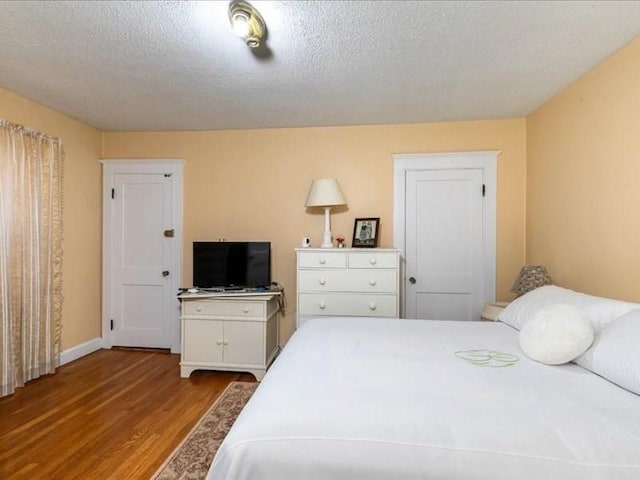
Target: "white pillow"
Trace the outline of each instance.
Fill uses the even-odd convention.
[[[510,325],[517,329],[521,329],[525,322],[542,309],[557,304],[570,304],[582,310],[586,315],[597,333],[617,318],[631,310],[640,308],[640,304],[626,302],[588,295],[553,285],[540,287],[527,293],[511,302],[498,316],[498,320]]]
[[[550,365],[556,365],[568,363],[584,353],[594,341],[593,327],[583,312],[574,306],[566,304],[559,304],[541,309],[526,322],[520,331],[519,338],[520,347],[527,356],[536,361]]]
[[[583,355],[576,360],[577,364],[636,394],[640,395],[640,308],[627,313],[616,320],[598,334],[592,347]]]

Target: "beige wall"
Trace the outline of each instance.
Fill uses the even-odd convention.
[[[293,329],[295,301],[295,256],[293,250],[304,236],[312,236],[312,245],[319,245],[322,228],[322,214],[306,213],[304,204],[310,183],[314,178],[333,177],[338,178],[348,203],[348,209],[338,210],[332,215],[332,233],[345,235],[350,245],[354,217],[381,217],[381,246],[392,246],[393,172],[392,153],[405,153],[484,150],[499,150],[498,171],[497,298],[510,298],[509,289],[524,260],[524,229],[526,144],[524,119],[509,120],[407,125],[249,130],[236,131],[105,133],[103,156],[107,158],[181,158],[185,159],[184,182],[184,226],[183,285],[191,284],[191,241],[224,238],[231,240],[270,240],[272,244],[272,277],[285,286],[289,307],[282,326],[282,339],[287,339]]]
[[[63,321],[62,348],[67,349],[100,336],[101,300],[101,192],[101,175],[99,163],[101,147],[101,132],[75,120],[0,88],[0,117],[15,123],[37,129],[49,135],[62,138],[65,152],[64,171],[64,195],[63,284],[64,300],[62,313]]]
[[[354,217],[381,216],[381,246],[392,245],[393,172],[392,153],[405,153],[481,150],[500,150],[498,173],[497,298],[510,298],[509,288],[524,259],[525,157],[525,124],[523,119],[510,120],[408,125],[163,133],[104,133],[6,90],[0,89],[0,117],[62,138],[65,146],[64,266],[63,349],[68,349],[100,336],[101,294],[101,176],[99,158],[181,158],[185,159],[184,254],[183,285],[189,284],[191,276],[191,241],[224,238],[232,240],[265,239],[273,242],[273,278],[286,286],[289,308],[283,323],[282,339],[286,340],[293,330],[295,301],[295,258],[293,252],[301,237],[309,235],[318,244],[322,228],[322,215],[306,212],[303,205],[312,179],[326,176],[338,178],[349,203],[348,208],[336,211],[332,217],[332,232],[351,238]]]
[[[546,265],[555,281],[560,285],[598,295],[640,302],[640,149],[640,37],[574,83],[527,118],[528,171],[527,176],[527,262]]]

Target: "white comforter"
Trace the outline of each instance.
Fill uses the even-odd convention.
[[[217,480],[292,480],[315,479],[337,480],[472,479],[581,479],[640,479],[640,398],[575,365],[547,366],[528,360],[518,347],[517,331],[501,323],[402,320],[374,318],[326,318],[307,321],[294,336],[274,364],[219,449],[207,478]],[[518,355],[519,361],[513,366],[497,368],[475,365],[455,356],[455,352],[473,349],[487,349]]]

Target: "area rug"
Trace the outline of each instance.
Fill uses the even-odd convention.
[[[214,455],[241,411],[254,392],[258,385],[257,383],[243,382],[231,382],[225,390],[185,438],[153,476],[151,480],[200,480],[204,479],[213,459]]]

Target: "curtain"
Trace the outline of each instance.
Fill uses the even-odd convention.
[[[59,363],[61,332],[62,284],[62,192],[63,150],[61,140],[0,119],[0,378],[0,396],[8,395],[29,380],[53,372]]]

